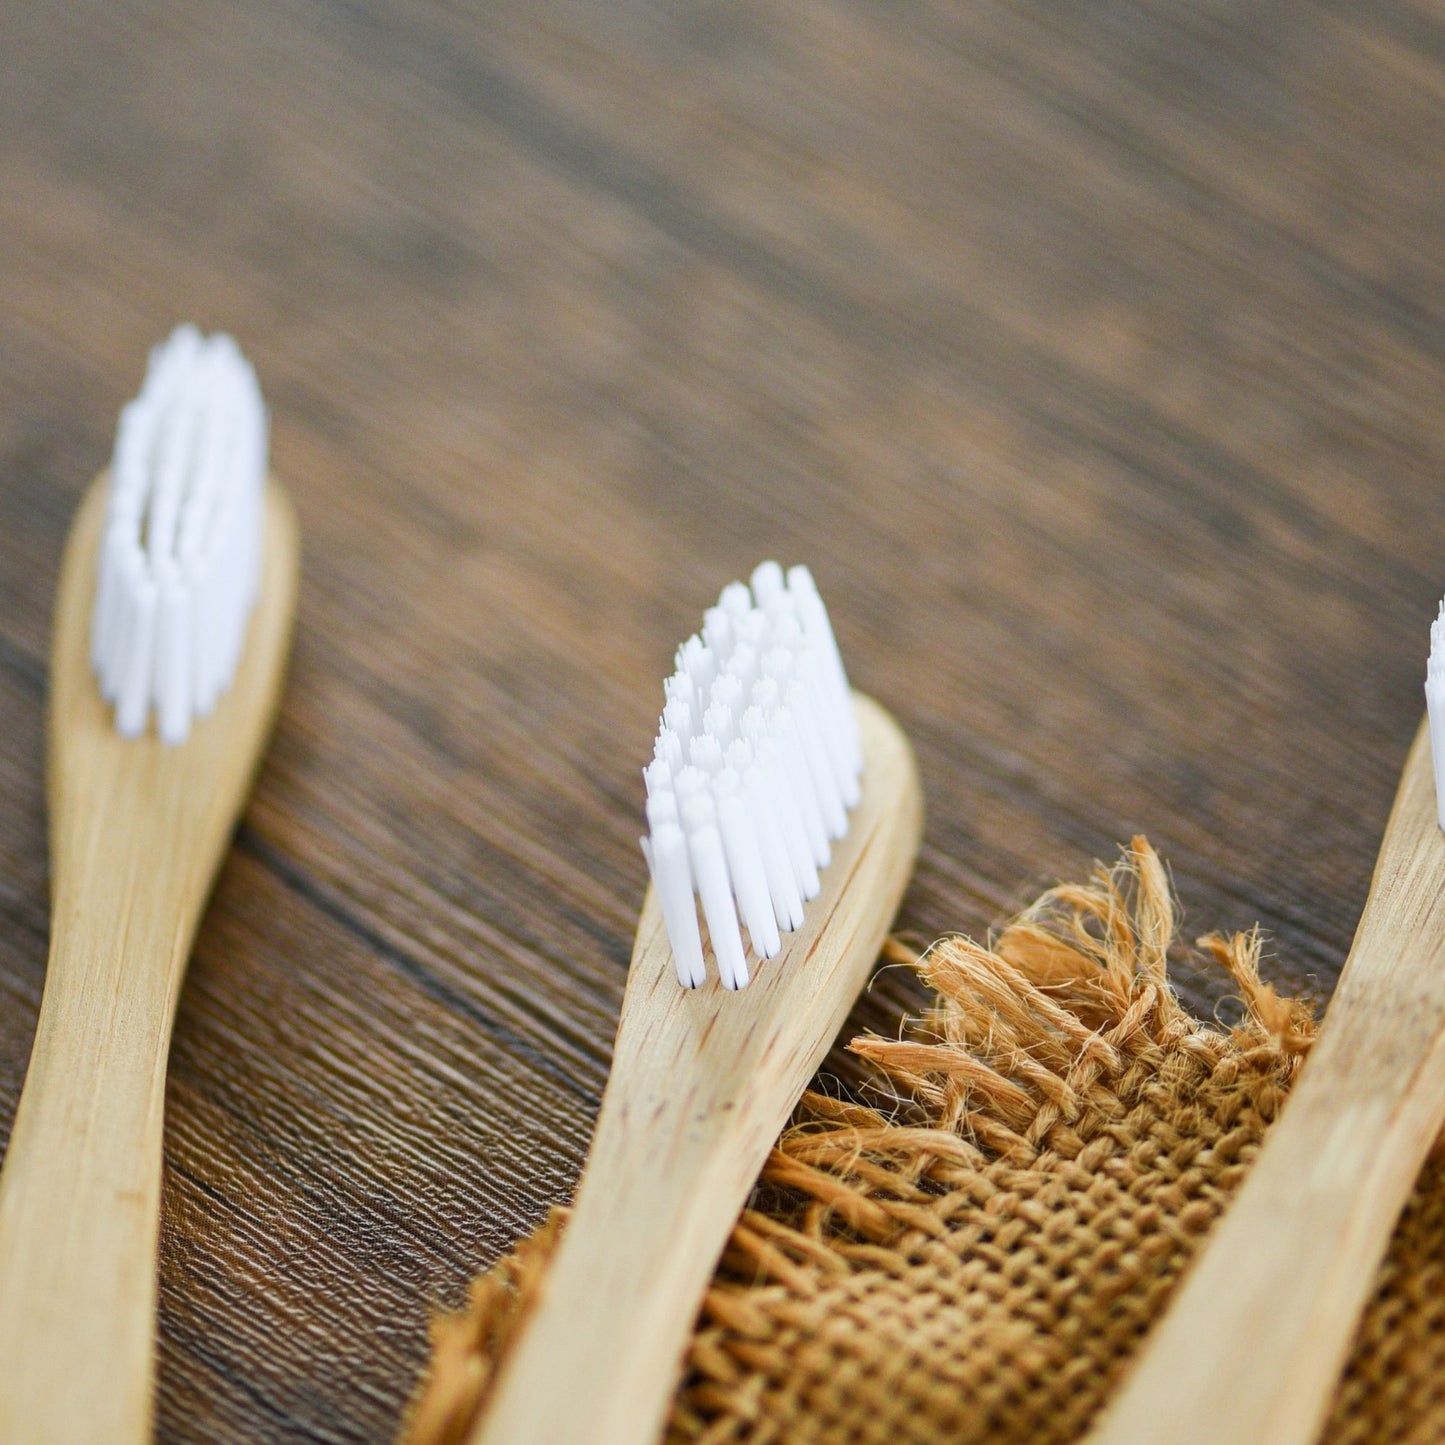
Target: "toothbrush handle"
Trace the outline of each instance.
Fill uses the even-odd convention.
[[[34,1047],[0,1180],[0,1440],[46,1445],[138,1445],[151,1435],[165,1066],[178,971],[139,966],[116,950],[110,930],[56,929]]]
[[[1356,939],[1318,1043],[1254,1166],[1090,1440],[1088,1445],[1142,1445],[1166,1438],[1175,1445],[1308,1445],[1321,1430],[1376,1270],[1413,1182],[1445,1119],[1445,837],[1438,828],[1427,733],[1423,725],[1407,761]]]
[[[691,1124],[676,1114],[665,1120],[636,1114],[622,1103],[599,1122],[594,1156],[557,1255],[550,1264],[534,1314],[509,1358],[475,1445],[542,1445],[546,1442],[584,1441],[591,1445],[638,1445],[656,1440],[681,1368],[684,1346],[720,1249],[777,1133],[764,1124],[742,1139],[706,1104]],[[770,1123],[781,1125],[789,1107],[784,1104]],[[651,1154],[651,1167],[638,1167],[638,1159]],[[638,1136],[650,1131],[655,1151]]]

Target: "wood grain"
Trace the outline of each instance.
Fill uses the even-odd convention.
[[[1445,14],[1433,3],[1018,3],[506,0],[483,11],[424,0],[259,0],[255,3],[0,5],[0,1138],[8,1132],[39,1010],[48,923],[42,730],[51,613],[63,536],[153,345],[181,317],[232,330],[254,360],[273,415],[274,464],[297,500],[306,552],[296,650],[273,750],[201,931],[177,1015],[168,1093],[158,1434],[166,1441],[386,1441],[425,1352],[426,1318],[574,1186],[602,1088],[643,887],[640,768],[672,651],[721,584],[768,555],[809,564],[831,609],[853,680],[897,715],[918,752],[930,822],[902,927],[976,930],[1141,830],[1168,858],[1191,928],[1266,925],[1280,982],[1328,993],[1349,945],[1420,702],[1428,624],[1442,584],[1438,483],[1445,470]],[[851,1018],[891,1032],[908,995],[887,971]],[[1186,994],[1197,1010],[1238,1010],[1202,978]]]
[[[1445,1121],[1445,835],[1440,831],[1428,725],[1422,721],[1404,769],[1361,922],[1319,1038],[1284,1109],[1244,1182],[1089,1441],[1091,1445],[1152,1445],[1167,1419],[1169,1438],[1181,1445],[1309,1445],[1321,1431],[1379,1265],[1417,1176]]]
[[[91,674],[91,625],[110,478],[101,476],[86,495],[67,541],[58,589],[51,671],[47,787],[52,885],[51,942],[35,1042],[0,1178],[0,1439],[35,1445],[146,1445],[152,1434],[165,1077],[174,1014],[196,930],[276,717],[295,615],[300,547],[293,507],[274,480],[265,489],[261,584],[234,679],[182,746],[165,746],[154,733],[122,738]]]

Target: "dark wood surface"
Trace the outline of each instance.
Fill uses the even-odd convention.
[[[168,1102],[159,1433],[167,1441],[386,1441],[424,1355],[426,1318],[573,1185],[603,1081],[643,877],[639,778],[671,653],[721,583],[768,554],[812,564],[858,683],[894,709],[918,746],[930,811],[925,848],[900,924],[917,935],[978,929],[1142,829],[1169,858],[1191,929],[1265,924],[1281,981],[1327,993],[1349,943],[1400,764],[1420,712],[1427,626],[1445,579],[1440,491],[1445,459],[1445,13],[1438,4],[939,3],[529,0],[490,7],[299,0],[145,5],[84,3],[0,6],[0,1139],[9,1132],[41,995],[48,928],[42,737],[51,600],[63,534],[153,343],[181,318],[232,330],[255,361],[273,413],[274,463],[299,503],[306,549],[297,652],[273,749],[202,931],[178,1017]],[[910,997],[895,971],[882,976],[854,1021],[891,1029]],[[1231,1016],[1215,982],[1191,976],[1189,1001]]]

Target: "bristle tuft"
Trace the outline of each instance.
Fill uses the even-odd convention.
[[[850,812],[861,796],[862,756],[850,690],[828,616],[808,569],[763,562],[751,575],[750,584],[731,582],[704,616],[702,630],[678,648],[675,673],[664,684],[665,704],[652,760],[644,770],[649,836],[642,840],[683,987],[697,987],[706,977],[699,906],[723,987],[737,990],[750,982],[749,958],[772,959],[781,949],[781,935],[802,925],[805,901],[817,895],[833,844],[847,835]]]
[[[185,742],[193,720],[209,713],[233,681],[260,581],[268,419],[254,373],[234,341],[223,333],[204,338],[193,326],[182,326],[152,352],[142,392],[121,413],[114,450],[91,630],[91,660],[103,698],[115,707],[115,726],[126,738],[142,735],[154,709],[158,734],[167,745]]]

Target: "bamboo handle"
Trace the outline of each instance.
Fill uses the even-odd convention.
[[[74,935],[56,935],[34,1048],[0,1182],[0,1440],[40,1445],[125,1445],[150,1439],[165,1066],[171,1018],[170,998],[145,966],[130,970],[119,956],[80,961],[73,956]],[[93,954],[114,945],[90,932]]]
[[[1358,1320],[1398,1215],[1445,1116],[1445,840],[1437,827],[1429,745],[1423,727],[1406,765],[1361,925],[1319,1042],[1248,1177],[1091,1440],[1091,1445],[1142,1445],[1164,1439],[1183,1445],[1308,1445],[1323,1423]]]
[[[636,1134],[650,1125],[618,1107],[600,1118],[594,1150],[601,1163],[580,1188],[568,1232],[546,1280],[533,1324],[520,1342],[488,1421],[486,1441],[587,1441],[591,1445],[631,1445],[654,1438],[678,1373],[682,1349],[723,1240],[737,1217],[740,1196],[751,1186],[777,1131],[763,1128],[741,1150],[729,1139],[728,1118],[718,1100],[698,1106],[674,1127],[653,1128],[649,1151],[660,1168],[640,1169]]]

